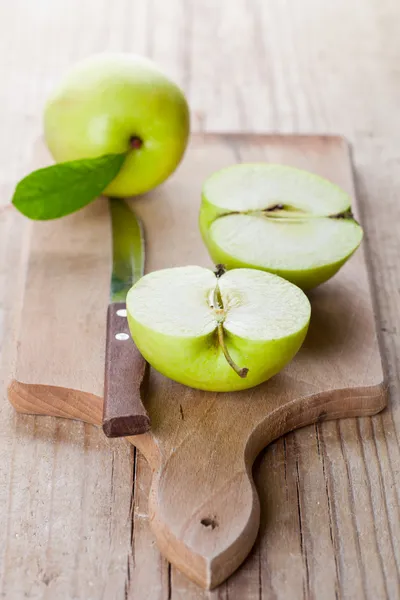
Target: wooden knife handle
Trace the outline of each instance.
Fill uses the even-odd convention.
[[[126,303],[114,303],[109,306],[107,317],[106,358],[105,371],[104,399],[103,418],[103,430],[107,437],[119,437],[142,434],[150,429],[150,419],[141,399],[146,391],[149,370],[149,366],[140,353],[130,336],[126,314]]]

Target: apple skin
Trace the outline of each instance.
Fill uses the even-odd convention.
[[[144,193],[159,185],[175,170],[183,155],[188,141],[190,125],[188,104],[181,90],[161,72],[153,62],[146,58],[130,54],[97,54],[79,63],[67,74],[46,105],[44,117],[44,127],[46,143],[54,159],[60,162],[130,151],[120,172],[103,193],[110,196],[127,197]],[[130,141],[135,136],[143,142],[140,148],[131,148]]]
[[[139,350],[149,364],[166,377],[192,388],[216,392],[229,392],[247,389],[263,383],[283,369],[285,365],[291,361],[301,347],[307,333],[309,324],[309,316],[303,327],[294,333],[280,339],[258,340],[245,339],[224,329],[224,340],[232,358],[239,367],[246,367],[250,370],[245,378],[239,377],[229,365],[217,340],[217,328],[201,336],[174,336],[156,331],[140,322],[130,310],[130,295],[135,294],[135,286],[143,286],[154,274],[150,273],[139,280],[128,293],[127,302],[127,318],[132,337]],[[185,266],[174,269],[180,269],[184,274]],[[281,278],[268,274],[269,277]]]

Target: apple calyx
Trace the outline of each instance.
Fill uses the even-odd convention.
[[[140,149],[143,145],[143,141],[139,136],[133,135],[129,138],[129,144],[131,149]]]
[[[227,270],[224,264],[217,264],[215,268],[215,269],[214,273],[218,280],[226,271]]]
[[[223,305],[222,297],[218,282],[216,283],[213,293],[211,306],[214,310],[217,322],[217,328],[218,340],[225,358],[229,365],[236,373],[239,377],[244,378],[247,376],[249,369],[245,367],[243,368],[239,367],[233,360],[227,348],[225,343],[223,323],[225,319],[226,313],[225,309]],[[219,264],[216,268],[215,274],[217,279],[223,275],[226,270],[223,265]]]
[[[348,219],[355,220],[354,217],[352,210],[350,208],[340,213],[338,213],[334,215],[330,215],[330,218],[337,219]]]

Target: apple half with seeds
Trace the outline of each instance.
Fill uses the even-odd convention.
[[[361,243],[364,231],[352,216],[350,196],[339,187],[321,177],[305,171],[282,165],[260,163],[256,164],[238,164],[215,173],[206,180],[203,187],[200,214],[200,229],[205,243],[214,262],[223,264],[229,269],[246,267],[260,269],[277,274],[304,289],[310,289],[326,281],[333,276],[355,251]]]
[[[132,337],[143,356],[154,368],[167,377],[191,387],[211,391],[234,391],[253,387],[267,380],[281,370],[298,352],[306,335],[310,318],[310,304],[305,294],[297,287],[276,275],[253,269],[236,269],[226,272],[221,268],[216,272],[197,266],[187,266],[156,271],[142,277],[130,290],[127,297],[127,314]]]

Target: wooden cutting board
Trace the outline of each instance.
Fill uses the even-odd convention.
[[[260,449],[288,431],[319,420],[374,414],[385,407],[387,399],[366,264],[364,245],[334,279],[310,293],[312,320],[306,342],[296,358],[283,372],[258,388],[240,393],[219,394],[196,391],[174,383],[152,370],[146,404],[152,420],[152,432],[127,439],[141,450],[152,467],[153,478],[149,501],[150,522],[161,550],[170,561],[200,585],[211,589],[223,581],[240,565],[254,544],[259,525],[259,502],[250,471]],[[81,212],[55,222],[30,224],[31,240],[18,344],[18,358],[14,378],[9,387],[9,399],[19,412],[74,418],[98,425],[101,421],[104,367],[105,321],[111,265],[110,224],[106,200],[101,199]],[[354,197],[351,163],[347,143],[340,137],[221,135],[194,136],[182,165],[168,182],[147,196],[132,201],[145,226],[147,252],[146,271],[191,263],[213,267],[200,238],[197,223],[202,181],[213,171],[236,162],[274,161],[314,171],[342,186]],[[38,150],[37,163],[45,161],[42,150]],[[359,208],[354,198],[355,213],[359,218]]]

